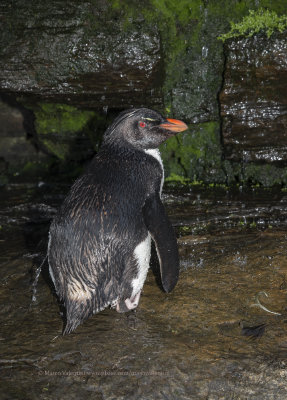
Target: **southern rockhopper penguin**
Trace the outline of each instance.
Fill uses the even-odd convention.
[[[87,171],[75,182],[50,227],[48,250],[49,271],[57,293],[66,310],[66,325],[62,334],[70,333],[81,323],[90,316],[110,306],[122,313],[136,308],[139,302],[141,292],[149,267],[152,237],[155,244],[159,260],[162,284],[166,292],[171,291],[177,283],[179,271],[179,259],[176,238],[161,201],[161,194],[164,176],[163,167],[158,147],[168,138],[187,129],[187,125],[179,120],[165,119],[157,112],[144,108],[123,111],[105,132],[101,148],[92,161]]]

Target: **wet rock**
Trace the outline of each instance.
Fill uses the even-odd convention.
[[[225,29],[228,24],[227,18],[222,12],[221,7],[210,5],[206,2],[201,2],[196,4],[186,5],[190,13],[184,26],[177,27],[177,34],[169,38],[169,42],[174,42],[172,46],[181,49],[173,54],[168,54],[169,59],[173,57],[173,61],[166,64],[166,75],[164,85],[165,103],[171,105],[173,111],[179,118],[186,119],[194,124],[210,122],[214,121],[219,122],[218,103],[218,96],[222,83],[222,73],[224,65],[224,57],[222,44],[217,38],[220,32]],[[171,47],[169,43],[164,41],[165,46]],[[179,5],[179,9],[185,7]]]
[[[23,116],[19,109],[11,107],[7,104],[1,101],[0,104],[0,122],[1,126],[0,135],[0,157],[4,158],[7,162],[11,161],[15,161],[15,158],[19,160],[19,159],[24,157],[31,153],[31,146],[28,145],[26,139],[26,133],[23,126]]]
[[[94,154],[93,141],[93,137],[96,146],[96,132],[92,132],[90,128],[91,121],[95,115],[96,112],[78,109],[70,105],[59,104],[55,103],[37,103],[39,104],[27,105],[34,111],[35,119],[34,123],[36,140],[40,148],[45,152],[56,157],[61,161],[70,160],[75,160],[79,161],[90,157]],[[98,115],[98,119],[101,120]]]
[[[171,138],[163,144],[160,148],[165,168],[166,174],[169,180],[184,182],[184,176],[194,182],[203,181],[207,183],[224,183],[226,179],[225,173],[222,167],[222,149],[220,141],[220,132],[219,123],[214,121],[204,123],[191,125],[189,131]]]
[[[225,46],[226,62],[223,87],[220,96],[222,123],[222,133],[225,157],[229,160],[237,162],[254,163],[265,163],[283,166],[287,166],[287,101],[286,97],[287,87],[287,37],[284,33],[274,35],[267,39],[266,35],[257,35],[253,37],[236,39],[227,41]]]
[[[44,1],[32,1],[28,3],[24,0],[11,1],[3,0],[0,10],[1,28],[0,87],[2,92],[37,96],[72,103],[86,107],[106,107],[121,108],[141,104],[152,105],[160,103],[161,64],[160,55],[160,40],[156,27],[139,19],[129,26],[124,26],[125,21],[120,10],[115,10],[110,3],[104,0],[97,2],[87,1],[81,2],[71,1],[68,6],[63,7],[55,0],[48,3]]]
[[[100,120],[107,114],[106,122],[123,108],[145,105],[192,124],[192,136],[184,135],[170,142],[162,149],[167,175],[212,183],[244,181],[270,186],[276,183],[287,184],[287,170],[280,169],[287,157],[286,137],[285,68],[286,39],[283,34],[267,41],[261,37],[229,42],[224,86],[221,96],[223,125],[220,119],[218,94],[222,86],[222,76],[225,65],[222,43],[217,37],[229,29],[230,21],[240,19],[255,7],[253,1],[240,2],[233,0],[223,4],[194,0],[190,2],[142,1],[140,11],[137,3],[101,0],[72,1],[64,5],[55,0],[48,3],[43,0],[16,0],[12,2],[3,0],[0,6],[0,32],[2,46],[0,52],[0,92],[12,95],[18,102],[34,111],[35,129],[33,140],[43,152],[49,153],[59,161],[89,159],[100,143],[103,125]],[[97,113],[94,136],[88,124],[82,124],[79,130],[62,129],[67,120],[74,121],[77,128],[90,111]],[[285,3],[280,1],[269,6],[282,15]],[[265,168],[257,168],[259,163],[272,163]],[[72,107],[69,118],[63,116]],[[57,128],[54,122],[55,114],[58,120]],[[223,126],[223,140],[220,134]]]
[[[22,172],[37,168],[37,165],[46,161],[45,155],[37,150],[37,148],[33,143],[28,133],[29,129],[23,125],[25,125],[25,120],[23,114],[19,108],[1,101],[0,102],[0,182],[5,182],[6,180],[5,176],[12,174],[17,174],[21,171]]]
[[[286,193],[282,191],[252,190],[248,193],[237,190],[233,193],[217,189],[167,193],[168,212],[175,226],[184,225],[192,229],[200,223],[207,225],[213,220],[214,229],[186,235],[178,238],[181,266],[179,282],[171,293],[163,293],[156,283],[154,275],[149,271],[139,306],[135,313],[123,314],[107,309],[86,321],[71,335],[61,336],[62,322],[58,304],[43,273],[37,287],[36,302],[31,302],[32,288],[30,271],[33,258],[39,251],[38,242],[47,242],[47,226],[68,187],[37,188],[13,185],[2,190],[0,200],[0,278],[0,303],[1,325],[0,346],[1,390],[5,399],[115,399],[264,399],[287,399],[286,380],[287,376],[286,361],[287,350],[286,331],[286,237],[287,231],[286,216],[278,223],[274,208],[279,207],[286,211]],[[267,223],[263,226],[252,227],[225,223],[231,218],[247,220],[258,217]],[[242,329],[250,329],[265,326],[261,338],[252,338],[242,334]],[[258,298],[265,309],[253,306]],[[267,228],[272,219],[277,228]],[[259,297],[261,291],[267,292],[268,297]]]

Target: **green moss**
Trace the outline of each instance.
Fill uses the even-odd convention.
[[[43,103],[39,103],[38,108],[35,112],[35,119],[36,117],[35,126],[38,134],[46,134],[55,133],[60,135],[67,132],[72,133],[81,131],[89,121],[95,114],[93,111],[80,110],[72,106],[63,104]]]
[[[35,162],[32,162],[30,161],[26,163],[22,169],[22,170],[24,173],[29,172],[32,170],[33,171],[35,166]]]
[[[186,226],[179,226],[177,229],[178,234],[180,237],[185,236],[192,234],[193,234],[194,227],[189,226],[185,225]]]
[[[241,227],[245,227],[247,223],[246,221],[240,220],[238,223],[239,226]]]
[[[165,179],[165,182],[170,183],[174,183],[178,184],[185,185],[190,183],[190,179],[176,174],[173,172],[171,172],[169,176]]]
[[[171,180],[176,176],[188,178],[192,181],[204,181],[209,183],[216,182],[225,182],[225,175],[221,166],[221,159],[222,153],[219,135],[219,124],[215,121],[191,126],[189,132],[171,138],[164,144],[160,148],[164,164],[167,177]]]
[[[231,29],[229,32],[218,37],[218,39],[224,41],[231,38],[242,36],[250,37],[259,32],[265,32],[268,38],[276,31],[282,32],[286,29],[287,25],[287,15],[278,16],[275,11],[265,10],[262,7],[257,10],[249,10],[249,14],[243,18],[241,22],[237,23],[231,22]]]
[[[249,10],[256,10],[260,7],[266,8],[281,15],[286,11],[286,0],[221,0],[182,0],[178,1],[168,0],[143,0],[139,8],[137,0],[112,0],[113,7],[121,14],[121,18],[125,21],[124,26],[127,30],[135,24],[142,24],[156,26],[160,32],[164,64],[165,76],[163,87],[163,93],[164,105],[171,115],[195,123],[219,120],[218,107],[218,93],[221,87],[224,58],[222,43],[216,38],[221,34],[227,32],[230,28],[230,21],[238,22],[248,15]]]
[[[225,168],[225,172],[227,176],[227,181],[229,185],[239,182],[242,184],[247,184],[255,188],[262,186],[268,188],[276,185],[280,185],[287,186],[287,168],[268,164],[246,163],[241,163],[225,161],[224,164]]]
[[[48,162],[28,161],[23,167],[19,173],[21,176],[39,176],[45,174],[47,174],[49,170],[49,164]]]
[[[53,103],[37,103],[39,104],[27,106],[34,111],[35,117],[35,128],[40,144],[50,153],[62,160],[64,160],[69,156],[73,142],[80,136],[91,119],[96,115],[94,111],[80,110],[70,105]]]
[[[243,180],[250,183],[255,184],[259,184],[265,187],[271,187],[275,185],[282,185],[287,186],[287,168],[280,168],[273,165],[267,164],[260,165],[252,163],[245,165],[243,171]]]

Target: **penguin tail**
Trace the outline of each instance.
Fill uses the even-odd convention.
[[[62,334],[64,337],[64,335],[72,333],[82,322],[88,318],[93,314],[93,310],[91,306],[90,302],[79,303],[76,301],[69,301],[65,306],[66,309],[65,324]]]
[[[80,323],[80,321],[67,321],[63,330],[62,334],[63,336],[71,333],[75,330]]]

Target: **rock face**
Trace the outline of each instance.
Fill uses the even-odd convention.
[[[39,96],[43,99],[55,100],[59,103],[71,103],[84,107],[92,108],[106,107],[121,108],[143,104],[150,106],[160,103],[161,70],[160,39],[155,27],[140,21],[133,21],[136,27],[125,29],[121,11],[113,9],[108,1],[71,1],[65,6],[54,0],[49,2],[17,0],[12,3],[5,0],[1,3],[0,14],[1,21],[0,86],[2,92]]]
[[[216,2],[201,0],[174,3],[163,0],[142,0],[140,9],[135,1],[127,2],[115,0],[71,0],[68,4],[57,0],[46,1],[42,0],[2,0],[0,6],[0,93],[31,114],[24,114],[24,124],[32,127],[20,140],[19,144],[29,138],[39,152],[46,153],[56,161],[81,163],[97,151],[103,132],[120,110],[130,107],[144,106],[157,109],[170,117],[179,118],[191,125],[191,129],[179,137],[170,140],[162,149],[167,175],[210,183],[221,183],[239,181],[258,183],[268,186],[278,183],[287,185],[287,102],[286,98],[287,66],[287,44],[286,33],[269,38],[264,35],[246,39],[229,40],[225,48],[225,63],[222,43],[217,37],[229,29],[230,21],[239,20],[255,7],[253,0]],[[285,12],[285,0],[270,3],[270,8],[280,14]],[[14,157],[3,150],[4,167],[9,156],[12,164]],[[0,115],[0,131],[5,117]],[[257,0],[258,7],[266,3],[262,0]],[[7,137],[3,130],[0,136]]]
[[[19,168],[27,164],[31,165],[45,160],[44,154],[38,151],[36,147],[31,142],[31,137],[28,137],[27,131],[29,131],[29,127],[25,126],[25,121],[22,112],[17,108],[0,101],[0,127],[1,125],[0,134],[0,186],[2,181],[1,175],[12,166],[12,172],[18,172]]]
[[[272,36],[269,40],[265,35],[228,41],[225,48],[226,56],[226,65],[224,75],[224,84],[220,96],[222,123],[222,133],[225,158],[237,162],[245,162],[266,163],[281,166],[287,165],[287,43],[286,33]]]

